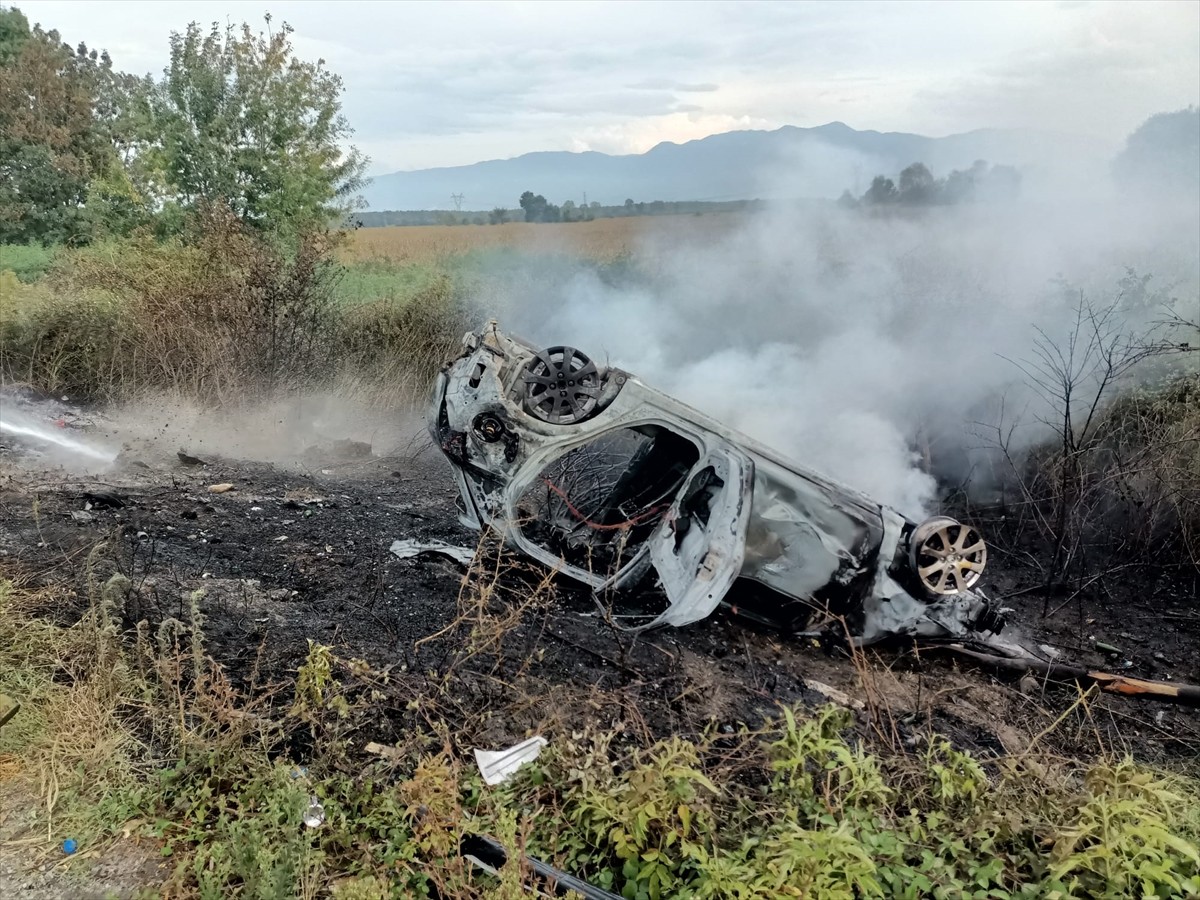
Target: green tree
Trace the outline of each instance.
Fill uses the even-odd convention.
[[[87,240],[93,221],[87,205],[93,182],[113,176],[119,165],[106,126],[96,117],[97,91],[112,70],[111,59],[81,44],[74,50],[62,42],[59,33],[36,26],[21,40],[19,11],[4,11],[2,52],[7,60],[0,68],[0,242],[75,242]]]
[[[525,215],[525,222],[557,222],[561,220],[562,214],[560,207],[549,203],[543,195],[535,195],[530,191],[524,191],[519,199],[519,204]]]
[[[367,160],[354,148],[341,145],[353,133],[341,112],[342,80],[326,68],[323,60],[307,62],[294,57],[290,25],[271,31],[269,14],[266,33],[254,33],[249,25],[223,29],[214,24],[206,34],[195,22],[170,37],[170,65],[148,93],[140,126],[145,166],[160,186],[162,204],[191,210],[202,201],[225,203],[242,220],[264,230],[290,234],[309,225],[343,221],[357,205],[356,192],[362,183]]]
[[[22,46],[31,34],[28,21],[18,8],[0,8],[0,66],[10,64],[17,56]]]

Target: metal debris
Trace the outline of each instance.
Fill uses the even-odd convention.
[[[448,556],[464,566],[470,566],[475,556],[475,549],[466,547],[453,545],[438,540],[420,541],[412,539],[394,540],[390,548],[390,552],[399,559],[413,558],[423,553],[436,553]]]

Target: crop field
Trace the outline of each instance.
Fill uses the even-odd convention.
[[[344,252],[346,262],[385,261],[396,263],[427,263],[470,252],[503,249],[527,253],[560,254],[596,261],[608,261],[636,253],[640,248],[660,243],[717,239],[732,232],[744,219],[744,213],[712,213],[686,216],[651,216],[597,219],[587,222],[540,224],[513,222],[497,225],[396,226],[358,229],[352,236]]]

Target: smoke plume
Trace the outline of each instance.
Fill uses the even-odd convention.
[[[1198,302],[1200,242],[1196,200],[1137,202],[1100,183],[1092,193],[1054,192],[1045,185],[1021,200],[879,215],[815,204],[777,204],[768,212],[745,217],[734,229],[692,218],[690,227],[654,232],[636,256],[647,261],[640,275],[620,276],[582,266],[568,278],[531,269],[498,309],[494,293],[488,306],[506,328],[544,345],[569,344],[635,373],[645,381],[771,445],[788,456],[915,516],[930,510],[936,500],[937,480],[967,478],[983,445],[977,423],[995,421],[999,404],[1028,425],[1025,441],[1035,440],[1046,401],[1030,391],[1017,364],[1029,359],[1039,331],[1054,341],[1067,340],[1081,298],[1100,307],[1117,302],[1128,328],[1145,328],[1171,304],[1184,313]],[[1153,277],[1138,297],[1119,297],[1131,271]]]

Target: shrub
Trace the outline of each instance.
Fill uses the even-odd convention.
[[[194,221],[187,236],[160,242],[146,236],[103,242],[60,256],[44,280],[29,286],[2,272],[4,317],[0,329],[0,370],[5,378],[82,398],[113,401],[149,392],[165,392],[213,406],[263,399],[316,387],[368,394],[368,399],[391,404],[423,399],[433,374],[446,361],[471,322],[465,310],[463,279],[432,269],[406,285],[407,295],[340,303],[337,294],[346,270],[335,259],[340,236],[312,230],[285,246],[248,229],[226,212],[212,207]]]
[[[21,282],[28,283],[36,281],[42,277],[52,265],[59,252],[58,247],[48,247],[38,244],[16,245],[0,245],[0,273],[10,270]]]

